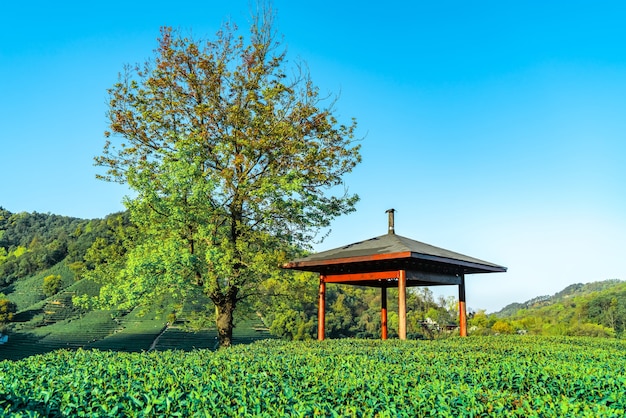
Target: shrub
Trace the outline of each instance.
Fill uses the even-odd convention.
[[[48,297],[52,296],[60,291],[62,287],[62,280],[60,275],[50,275],[45,277],[43,281],[43,293]]]
[[[512,334],[514,330],[513,329],[511,325],[507,322],[502,320],[498,320],[493,324],[492,328],[491,328],[493,332],[501,334]]]
[[[17,307],[15,303],[7,299],[2,298],[4,299],[0,299],[0,323],[4,323],[9,322],[13,320],[14,313],[17,311]]]
[[[568,335],[577,336],[604,337],[615,337],[615,332],[613,329],[605,327],[599,324],[584,323],[582,324],[577,324],[569,329]]]

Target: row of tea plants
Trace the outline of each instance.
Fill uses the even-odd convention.
[[[91,351],[58,351],[13,362],[0,361],[0,411],[9,416],[116,416],[120,417],[181,416],[351,416],[359,417],[434,416],[590,416],[623,416],[626,411],[626,341],[584,338],[511,337],[475,337],[428,341],[328,340],[321,342],[291,342],[268,340],[217,351],[126,353]]]

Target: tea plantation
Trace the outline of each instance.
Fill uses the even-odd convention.
[[[424,416],[537,416],[623,416],[626,411],[626,343],[619,340],[581,338],[516,336],[455,338],[431,341],[328,340],[321,342],[292,342],[265,340],[213,352],[209,350],[126,353],[93,350],[57,351],[20,360],[0,362],[0,410],[7,416],[97,416],[140,417],[163,416],[339,416],[369,417]]]

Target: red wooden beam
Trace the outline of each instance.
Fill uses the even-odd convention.
[[[376,272],[354,273],[336,274],[329,274],[324,276],[324,281],[328,283],[339,283],[348,282],[382,280],[395,279],[399,277],[399,272],[396,270],[392,271]]]

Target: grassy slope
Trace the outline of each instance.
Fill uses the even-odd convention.
[[[136,352],[149,350],[157,337],[164,331],[167,321],[165,314],[170,311],[165,305],[146,310],[136,309],[125,315],[115,311],[105,311],[99,310],[86,312],[73,306],[71,302],[72,294],[97,294],[98,284],[84,280],[75,283],[73,274],[64,262],[30,277],[19,280],[4,290],[8,298],[18,304],[17,322],[11,325],[9,342],[0,346],[0,360],[5,359],[17,360],[28,356],[44,353],[61,348],[93,348],[105,350]],[[191,331],[178,327],[167,328],[154,348],[157,350],[174,349],[190,350],[201,348],[215,349],[216,345],[216,330],[210,327],[196,331]],[[259,339],[271,337],[267,331],[261,330],[263,324],[258,320],[249,320],[238,323],[234,333],[234,343],[246,343]],[[43,278],[52,274],[61,275],[65,287],[57,294],[47,299],[42,291]]]
[[[60,275],[66,288],[73,283],[74,275],[64,262],[62,262],[50,268],[28,277],[18,280],[14,283],[6,288],[0,290],[12,301],[17,304],[18,311],[24,311],[29,309],[46,298],[42,290],[44,278],[50,275]]]

